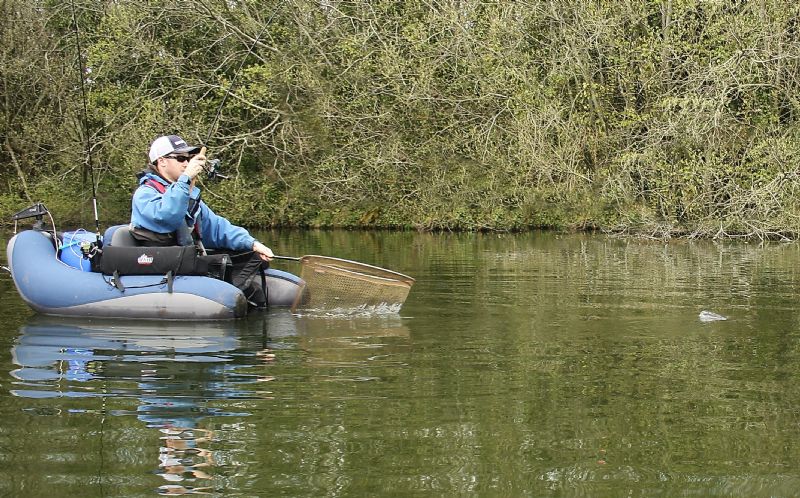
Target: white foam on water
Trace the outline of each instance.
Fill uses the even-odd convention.
[[[371,316],[394,315],[398,314],[402,306],[401,303],[382,303],[375,305],[361,305],[354,308],[331,308],[319,309],[309,308],[295,311],[294,315],[301,316],[330,317],[358,317]]]

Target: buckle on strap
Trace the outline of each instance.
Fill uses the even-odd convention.
[[[165,276],[165,280],[167,285],[167,290],[169,294],[173,293],[174,275],[172,270],[169,270]]]
[[[118,271],[116,270],[115,269],[111,278],[111,282],[114,286],[116,288],[121,292],[125,292],[125,286],[122,284],[120,276]]]

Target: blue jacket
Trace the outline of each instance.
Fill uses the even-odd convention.
[[[190,245],[192,241],[180,236],[182,232],[187,232],[186,227],[193,228],[198,218],[200,223],[200,234],[203,244],[210,249],[224,249],[240,251],[251,250],[255,240],[246,229],[232,224],[226,218],[216,215],[204,202],[200,201],[200,189],[195,187],[190,191],[190,178],[186,175],[181,175],[177,182],[171,184],[157,175],[149,172],[140,177],[139,185],[132,199],[132,208],[131,225],[164,234],[177,233],[180,245]],[[156,188],[143,184],[149,180],[157,182],[165,186],[165,191],[162,195]],[[194,210],[193,215],[188,212],[190,200],[199,201],[199,209]]]

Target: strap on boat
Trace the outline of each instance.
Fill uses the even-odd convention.
[[[259,268],[260,277],[262,286],[262,290],[265,298],[265,303],[269,303],[269,296],[265,272],[269,267],[268,263],[262,262]]]
[[[124,292],[125,288],[121,281],[120,277],[119,272],[115,270],[112,276],[111,281],[115,288],[117,288],[120,292]]]
[[[159,282],[155,283],[133,286],[124,286],[121,281],[121,277],[116,270],[109,280],[104,279],[107,284],[118,289],[121,293],[128,289],[139,289],[162,286],[167,283],[169,292],[171,293],[173,287],[174,275],[172,271],[169,271]]]
[[[228,254],[223,254],[220,263],[220,273],[218,277],[219,280],[226,281],[227,274],[227,270],[230,262],[230,258]]]

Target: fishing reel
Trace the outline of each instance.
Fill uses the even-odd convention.
[[[219,172],[221,163],[220,159],[212,159],[207,162],[206,171],[208,180],[221,180],[228,179],[228,175],[224,175]]]

